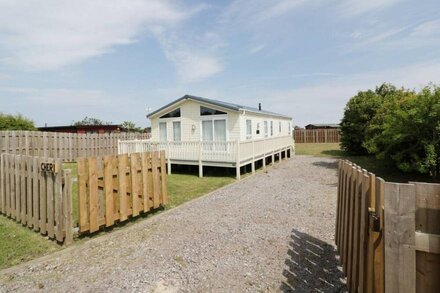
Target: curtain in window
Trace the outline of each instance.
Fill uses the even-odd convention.
[[[214,120],[214,140],[217,141],[226,141],[226,121],[224,120]]]
[[[160,122],[159,125],[160,137],[160,141],[167,141],[167,129],[166,122]]]
[[[250,120],[246,120],[246,139],[251,139],[252,137],[252,121]]]
[[[173,122],[173,140],[176,142],[180,142],[181,140],[181,123],[177,121]]]
[[[213,139],[213,135],[212,120],[207,120],[209,121],[202,121],[202,133],[203,141],[212,141]]]

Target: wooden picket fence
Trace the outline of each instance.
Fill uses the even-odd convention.
[[[1,154],[0,167],[0,212],[4,215],[11,218],[35,231],[54,239],[67,245],[73,241],[72,220],[72,183],[70,170],[62,171],[61,166],[62,162],[61,159],[42,158],[41,157],[7,154]]]
[[[340,143],[340,129],[294,129],[293,134],[295,143]]]
[[[75,161],[77,157],[95,156],[116,155],[118,150],[118,140],[149,139],[151,134],[139,133],[121,133],[99,134],[86,134],[64,133],[51,132],[29,131],[0,131],[0,153],[5,153],[26,155],[57,158],[60,158],[64,161]]]
[[[433,184],[413,182],[409,184],[389,183],[371,173],[348,161],[339,161],[338,178],[338,193],[336,227],[335,239],[345,275],[347,276],[347,286],[350,292],[440,292],[440,184]]]
[[[79,232],[97,232],[101,226],[110,227],[117,221],[122,222],[127,220],[129,216],[134,217],[166,204],[167,200],[166,165],[165,151],[125,154],[101,158],[91,157],[78,159],[78,180],[79,202]]]

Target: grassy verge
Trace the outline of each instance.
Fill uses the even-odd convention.
[[[433,182],[432,178],[429,176],[416,173],[405,173],[396,168],[392,162],[388,160],[380,160],[373,156],[351,156],[342,151],[338,143],[305,143],[303,144],[296,144],[296,154],[301,155],[308,155],[320,157],[330,157],[347,159],[382,178],[387,181],[408,183],[406,182],[410,181]]]
[[[61,249],[61,247],[53,241],[49,240],[42,236],[4,216],[0,216],[0,269],[12,266],[55,251]]]
[[[6,217],[0,216],[0,270],[44,255],[63,248],[54,241],[46,239],[40,235]],[[196,175],[196,171],[183,169],[167,177],[169,202],[165,209],[170,209],[224,186],[233,182],[234,178],[227,172],[207,170],[206,177],[200,178]],[[73,221],[78,222],[79,215],[78,213],[77,168],[76,163],[63,164],[63,169],[71,169],[73,182],[73,212],[72,210]],[[143,217],[139,217],[115,229],[121,228],[125,225],[134,223],[143,219]],[[85,241],[91,237],[84,237],[79,242]],[[102,231],[100,234],[106,233]]]

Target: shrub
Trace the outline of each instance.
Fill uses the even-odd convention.
[[[344,115],[341,124],[341,148],[345,151],[349,153],[358,155],[367,154],[368,151],[364,145],[366,130],[368,125],[382,105],[384,100],[395,93],[396,89],[395,87],[389,84],[383,84],[374,91],[370,90],[366,91],[361,91],[355,96],[350,99],[345,108]]]
[[[6,114],[0,113],[0,130],[34,130],[36,129],[33,121],[25,117],[20,114],[14,115],[10,114]]]

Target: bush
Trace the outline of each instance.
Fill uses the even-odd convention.
[[[0,130],[36,130],[35,126],[33,121],[25,117],[20,114],[14,115],[10,114],[6,114],[0,113]]]
[[[435,86],[432,86],[423,88],[419,93],[402,89],[396,92],[392,99],[388,99],[382,106],[370,123],[367,130],[366,140],[364,144],[370,153],[374,154],[380,158],[393,160],[399,169],[406,172],[411,172],[428,173],[434,176],[439,176],[440,160],[440,88]]]
[[[368,152],[364,145],[366,132],[367,127],[382,105],[385,99],[392,95],[396,92],[396,88],[389,84],[383,84],[374,91],[370,90],[366,91],[361,91],[355,96],[350,99],[345,108],[344,115],[341,124],[341,148],[345,151],[352,154],[359,155],[367,154]]]

